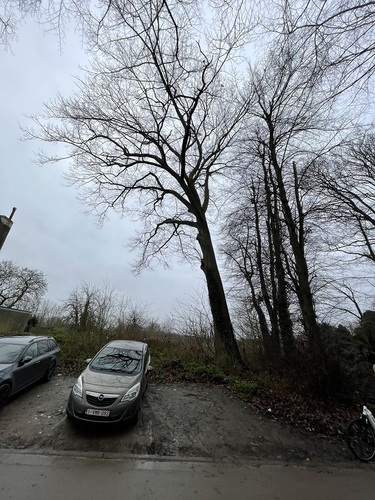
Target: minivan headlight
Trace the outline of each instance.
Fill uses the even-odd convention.
[[[82,376],[80,375],[77,380],[73,387],[73,394],[78,397],[82,398]]]
[[[132,401],[138,397],[140,390],[140,382],[139,382],[136,384],[126,392],[126,394],[122,397],[121,401]]]

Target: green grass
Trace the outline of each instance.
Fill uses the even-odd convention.
[[[229,382],[238,395],[246,399],[252,396],[257,396],[268,393],[275,384],[273,380],[268,376],[252,375],[245,379],[241,378],[231,378]]]

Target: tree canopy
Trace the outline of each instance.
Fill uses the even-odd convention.
[[[0,261],[0,305],[9,308],[16,307],[20,309],[26,309],[37,306],[40,301],[47,290],[47,280],[43,272],[19,266],[12,261]]]

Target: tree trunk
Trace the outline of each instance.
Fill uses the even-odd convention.
[[[276,197],[275,195],[274,200],[273,223],[271,228],[273,245],[275,258],[275,273],[277,282],[275,302],[277,305],[277,309],[278,321],[283,349],[283,353],[286,358],[293,358],[296,350],[293,332],[293,325],[290,314],[284,265],[282,257],[283,249],[281,234],[280,222],[276,215],[278,210]]]
[[[230,362],[232,366],[242,367],[244,366],[234,334],[224,290],[209,230],[205,220],[198,223],[198,234],[197,239],[202,252],[201,268],[205,274],[208,292],[209,301],[213,319],[215,351],[217,358]]]
[[[298,283],[297,290],[296,290],[301,312],[302,322],[310,344],[312,357],[315,362],[319,363],[321,350],[320,331],[315,310],[313,296],[310,285],[307,261],[305,255],[305,246],[304,219],[300,202],[297,184],[295,187],[296,202],[298,209],[299,220],[298,223],[294,220],[286,191],[280,166],[278,162],[273,134],[273,126],[271,121],[268,122],[270,133],[270,145],[271,159],[276,178],[277,186],[283,213],[288,231],[290,244],[293,252]]]
[[[273,355],[271,339],[271,334],[268,326],[266,317],[257,297],[255,289],[252,280],[252,275],[245,271],[244,274],[246,280],[249,286],[251,295],[251,303],[254,308],[258,318],[260,330],[262,338],[264,355],[267,361],[271,361],[273,359]]]

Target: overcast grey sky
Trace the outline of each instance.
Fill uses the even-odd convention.
[[[140,276],[134,276],[131,272],[131,264],[137,256],[126,247],[135,230],[130,221],[122,220],[115,214],[100,229],[94,217],[83,214],[86,208],[77,201],[75,189],[63,186],[62,167],[54,165],[41,167],[35,164],[35,152],[41,145],[31,141],[21,141],[22,132],[20,127],[31,123],[25,116],[42,111],[43,104],[60,92],[66,95],[73,89],[73,75],[79,74],[79,64],[85,65],[87,60],[78,39],[71,35],[67,38],[60,55],[57,37],[51,34],[46,35],[38,25],[30,21],[19,30],[18,41],[12,43],[11,52],[0,49],[1,64],[0,93],[2,104],[0,109],[1,123],[0,146],[0,214],[9,216],[13,207],[18,208],[13,218],[14,224],[1,251],[0,260],[13,260],[19,266],[44,271],[48,281],[48,291],[45,298],[57,302],[65,299],[68,295],[82,280],[100,287],[106,278],[112,286],[142,305],[149,305],[148,309],[153,318],[162,320],[174,312],[180,303],[189,303],[196,298],[196,290],[202,288],[203,274],[198,267],[193,270],[190,265],[175,264],[170,271],[160,267],[153,270],[144,270]]]

